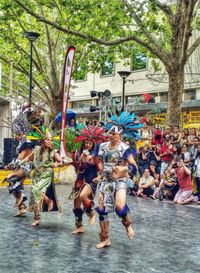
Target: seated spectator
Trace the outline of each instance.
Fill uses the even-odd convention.
[[[186,134],[185,133],[185,129],[182,133],[181,131],[180,145],[180,149],[184,144],[187,144],[187,139],[188,135]],[[188,133],[189,135],[189,132]]]
[[[175,204],[180,204],[182,205],[187,204],[193,201],[194,201],[193,189],[192,184],[192,178],[190,169],[185,165],[182,159],[180,160],[173,160],[169,168],[170,171],[172,167],[175,168],[176,173],[178,181],[179,189],[175,196],[174,201]]]
[[[157,187],[158,187],[160,183],[160,176],[156,169],[157,164],[156,161],[151,160],[150,163],[149,172],[150,170],[150,174],[154,179],[156,188]]]
[[[150,156],[149,160],[150,162],[153,161],[156,163],[156,172],[160,174],[161,164],[161,160],[160,153],[161,147],[158,143],[154,148],[153,146],[150,152]]]
[[[154,146],[155,146],[159,144],[160,145],[162,145],[164,141],[163,136],[160,130],[156,129],[155,128],[152,139],[151,143],[153,147]]]
[[[76,123],[76,119],[75,118],[71,118],[68,124],[69,127],[75,129],[76,129],[76,125],[77,127]]]
[[[186,166],[190,167],[190,164],[188,163],[191,163],[191,155],[189,151],[188,153],[188,145],[186,144],[184,144],[181,149],[181,157],[183,161]]]
[[[165,142],[164,144],[161,148],[160,152],[160,156],[162,160],[161,165],[161,166],[160,174],[161,178],[164,172],[166,168],[167,169],[173,158],[174,154],[174,153],[176,150],[172,144],[171,143],[171,137],[172,136],[168,135],[166,136],[165,137]]]
[[[93,118],[89,118],[89,120],[85,123],[88,125],[92,125],[93,127]]]
[[[135,196],[138,190],[138,182],[139,182],[136,176],[134,177],[133,178],[133,179],[130,178],[127,183],[127,194]]]
[[[178,186],[177,179],[174,169],[173,168],[170,172],[168,169],[164,171],[163,177],[159,186],[159,188],[156,188],[152,197],[152,199],[156,199],[159,198],[160,200],[160,201],[164,199],[162,198],[166,198],[172,200],[173,200],[179,188]]]
[[[181,133],[179,130],[179,128],[180,127],[176,126],[175,125],[174,130],[172,134],[172,143],[171,141],[172,145],[173,145],[177,147],[178,149],[180,147]]]
[[[165,126],[163,135],[164,141],[167,135],[168,138],[170,136],[171,137],[172,136],[171,127],[167,125],[168,126]]]
[[[153,195],[155,186],[155,182],[154,178],[150,175],[150,173],[148,169],[145,169],[143,174],[141,178],[140,178],[138,191],[137,194],[138,196],[145,197],[145,196],[150,197],[148,196]]]
[[[150,154],[148,150],[148,145],[144,145],[143,147],[139,149],[138,154],[138,167],[140,175],[141,176],[143,175],[144,171],[144,170],[149,168],[149,162]]]
[[[196,133],[196,129],[195,128],[191,128],[189,132],[189,134],[187,138],[188,149],[190,153],[191,151],[191,150],[195,142],[194,143],[194,139],[197,137]]]
[[[192,160],[195,160],[198,150],[198,148],[197,148],[200,143],[200,141],[198,137],[195,137],[194,139],[194,143],[191,148],[190,151]]]
[[[78,122],[77,123],[76,129],[80,131],[82,131],[85,126],[85,124],[82,118],[79,118]]]
[[[149,130],[147,122],[142,123],[144,124],[144,127],[140,130],[140,134],[142,139],[143,140],[145,145],[150,145],[152,137],[152,133],[150,129]]]

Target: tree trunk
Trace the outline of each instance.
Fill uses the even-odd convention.
[[[179,68],[181,69],[175,69],[177,70],[172,69],[168,72],[169,76],[169,84],[168,99],[167,118],[167,125],[178,126],[180,127],[181,125],[181,108],[182,96],[184,88],[184,68]]]

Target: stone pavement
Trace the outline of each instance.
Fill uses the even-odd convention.
[[[91,273],[147,273],[151,272],[168,273],[192,273],[199,272],[200,264],[200,238],[199,233],[200,223],[199,210],[197,207],[172,205],[172,203],[149,200],[133,197],[128,197],[128,201],[134,221],[134,225],[136,236],[133,241],[128,241],[124,228],[115,214],[111,216],[112,221],[111,226],[111,237],[112,247],[100,250],[95,250],[95,245],[98,241],[98,220],[93,227],[88,227],[86,217],[84,214],[85,233],[78,236],[71,235],[74,225],[74,220],[72,212],[72,208],[73,202],[68,199],[70,188],[64,185],[57,185],[57,192],[63,206],[64,210],[63,214],[51,213],[42,215],[42,222],[39,228],[31,228],[32,216],[29,212],[25,218],[17,218],[11,217],[15,210],[12,206],[14,202],[14,198],[9,195],[6,188],[0,188],[0,202],[1,206],[0,215],[0,273],[16,273],[20,272],[33,273],[78,273],[82,272]],[[26,191],[30,190],[30,186],[26,186]]]

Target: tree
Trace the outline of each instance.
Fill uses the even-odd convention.
[[[64,0],[50,1],[46,1],[56,5],[57,8],[64,7],[71,10],[71,16],[65,21],[59,19],[54,21],[50,20],[44,15],[39,15],[36,10],[36,3],[41,2],[46,3],[43,1],[32,1],[30,6],[27,1],[18,0],[14,0],[14,2],[39,21],[43,22],[64,33],[70,34],[93,43],[109,46],[124,45],[120,48],[129,52],[130,46],[134,46],[134,42],[140,45],[149,51],[154,58],[158,58],[163,64],[169,76],[168,104],[167,115],[169,124],[174,125],[180,125],[182,95],[184,88],[184,67],[189,58],[200,44],[200,36],[194,41],[191,39],[198,22],[199,8],[199,0],[167,0],[163,1],[155,0],[113,0],[112,2],[103,0],[99,1],[95,0],[75,1]],[[75,25],[73,27],[70,23],[73,17],[78,18],[80,16],[86,16],[87,20],[84,25],[80,28]],[[95,24],[96,16],[104,14],[98,24]]]
[[[73,77],[75,79],[83,76],[82,73],[93,72],[99,71],[106,60],[114,61],[116,57],[116,53],[118,49],[118,55],[123,53],[126,58],[127,54],[127,47],[123,49],[123,46],[113,47],[108,47],[89,42],[85,39],[58,31],[45,22],[40,23],[37,19],[31,16],[22,8],[13,1],[2,0],[0,4],[0,21],[1,27],[0,38],[0,42],[3,46],[0,53],[0,61],[4,63],[3,70],[3,88],[1,92],[5,94],[9,91],[9,70],[12,63],[13,70],[13,97],[16,98],[18,96],[27,98],[29,78],[29,56],[30,46],[29,41],[23,38],[23,33],[28,30],[39,32],[41,36],[33,44],[34,48],[33,53],[33,83],[34,87],[33,92],[33,103],[42,102],[43,109],[49,109],[54,114],[61,110],[62,88],[62,72],[65,53],[69,45],[76,45],[76,56]],[[81,16],[78,11],[76,16],[71,16],[74,7],[79,7],[79,1],[73,1],[74,5],[67,9],[62,5],[58,6],[56,1],[43,1],[36,1],[31,7],[37,12],[49,19],[63,24],[68,20],[68,28],[75,26],[79,30],[86,28],[94,34],[97,30],[91,29],[91,25],[85,22],[89,22],[90,12],[91,9],[95,10],[91,3],[85,7],[86,11]],[[98,25],[102,18],[102,14],[97,16],[94,24]],[[116,27],[114,32],[118,33],[123,32]],[[30,3],[27,0],[23,2],[26,6]],[[118,17],[111,19],[114,21],[118,20]]]

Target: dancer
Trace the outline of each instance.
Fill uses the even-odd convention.
[[[25,202],[28,199],[24,193],[23,182],[30,172],[31,166],[30,162],[25,162],[25,160],[31,153],[33,146],[31,142],[26,139],[26,135],[27,135],[29,131],[29,127],[26,110],[29,104],[23,104],[20,112],[13,122],[12,127],[12,132],[16,135],[16,139],[19,141],[18,147],[17,145],[16,152],[17,156],[9,164],[4,167],[5,170],[13,170],[13,172],[6,177],[5,181],[9,183],[8,189],[10,194],[13,194],[16,200],[14,207],[18,207],[18,212],[13,215],[17,217],[25,215],[26,211],[26,207]]]
[[[74,207],[73,211],[75,216],[75,225],[76,227],[72,234],[76,235],[84,232],[82,221],[82,216],[85,211],[89,218],[88,221],[90,225],[94,224],[95,218],[95,212],[93,208],[94,204],[94,199],[96,191],[98,179],[94,180],[98,177],[98,168],[96,160],[96,144],[101,141],[105,141],[105,137],[102,135],[106,132],[102,128],[90,126],[86,126],[83,130],[80,136],[78,136],[74,142],[83,141],[81,149],[75,153],[74,160],[74,165],[76,169],[77,174],[77,178],[70,198],[74,198]]]
[[[53,137],[49,130],[42,127],[44,131],[40,131],[37,127],[37,129],[40,133],[40,138],[42,142],[40,146],[35,147],[32,154],[29,158],[33,163],[33,167],[34,171],[32,178],[32,184],[30,197],[29,210],[34,212],[34,220],[31,226],[35,227],[40,224],[41,215],[41,211],[45,212],[56,211],[60,210],[60,208],[56,196],[55,187],[53,181],[54,175],[53,168],[62,166],[66,163],[61,157],[58,151],[53,148]]]
[[[122,223],[125,227],[129,239],[133,239],[134,235],[134,231],[131,224],[132,224],[129,208],[126,202],[126,192],[129,173],[128,164],[134,164],[137,170],[138,167],[132,155],[132,152],[128,145],[122,142],[122,135],[130,137],[138,137],[137,129],[141,128],[143,124],[135,124],[135,117],[134,113],[123,112],[118,119],[113,115],[111,117],[111,122],[106,124],[111,141],[100,144],[98,155],[99,170],[101,170],[102,179],[99,188],[98,203],[97,212],[99,213],[100,229],[101,229],[100,236],[100,242],[96,246],[97,250],[104,247],[110,246],[108,213],[115,211],[122,220]]]

